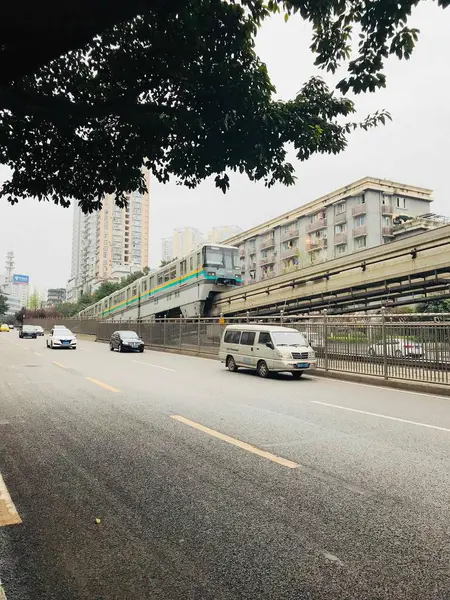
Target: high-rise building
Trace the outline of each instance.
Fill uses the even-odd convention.
[[[172,236],[167,238],[162,238],[162,243],[161,260],[165,263],[169,262],[170,261],[174,258],[173,251],[173,240]]]
[[[228,239],[238,235],[243,232],[241,227],[235,226],[221,226],[217,227],[214,227],[207,232],[207,242],[214,244],[219,244],[223,242]]]
[[[6,297],[9,308],[8,314],[12,314],[27,304],[29,292],[29,275],[14,273],[15,263],[14,253],[11,251],[7,253],[5,261],[5,270],[4,274],[0,279],[0,292]]]
[[[402,218],[408,218],[429,213],[432,196],[431,190],[382,179],[366,177],[300,207],[226,240],[227,244],[238,246],[241,263],[241,272],[244,283],[250,283],[293,271],[317,262],[321,262],[382,244],[389,243],[396,239],[396,222]]]
[[[66,301],[66,288],[49,288],[47,292],[47,306],[54,306]]]
[[[173,235],[173,257],[181,257],[189,253],[203,243],[204,237],[201,231],[194,228],[187,227],[183,228],[175,229]]]
[[[85,215],[77,205],[74,210],[71,277],[67,286],[67,301],[76,301],[81,294],[92,293],[102,282],[114,279],[117,272],[130,273],[141,270],[148,265],[149,215],[149,193],[132,192],[128,198],[128,206],[123,209],[116,206],[113,195],[107,195],[103,201],[102,210]]]

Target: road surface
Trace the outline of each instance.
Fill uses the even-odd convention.
[[[80,341],[77,351],[46,350],[44,340],[19,340],[16,332],[0,335],[0,491],[0,575],[8,600],[345,600],[446,600],[450,598],[450,401],[443,398],[311,377],[296,381],[288,376],[264,380],[246,372],[229,373],[216,361],[147,351],[143,354],[112,354],[106,344]],[[17,516],[17,524],[1,526],[2,513]]]

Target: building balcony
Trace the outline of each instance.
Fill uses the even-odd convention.
[[[274,238],[270,238],[272,239],[266,239],[261,241],[259,246],[260,250],[262,250],[270,248],[275,246],[275,242]]]
[[[256,262],[251,262],[248,267],[249,271],[256,271],[257,266]]]
[[[394,211],[393,208],[393,206],[389,204],[382,204],[381,207],[381,214],[384,215],[392,215]]]
[[[362,225],[353,229],[353,236],[354,238],[364,236],[362,235],[367,235],[367,227],[366,225]]]
[[[339,224],[343,223],[347,221],[347,216],[346,212],[343,212],[339,214],[335,214],[334,218],[334,222],[335,224]]]
[[[347,233],[342,233],[338,234],[335,234],[334,243],[336,245],[347,243]]]
[[[320,249],[324,249],[328,247],[328,242],[327,238],[323,238],[319,239],[311,240],[309,246],[308,251],[312,251]]]
[[[295,256],[298,256],[299,251],[298,247],[293,247],[288,249],[282,250],[280,255],[282,260],[283,259],[288,259]]]
[[[327,219],[325,218],[323,219],[319,219],[307,225],[306,230],[308,232],[313,232],[327,227]]]
[[[393,237],[394,235],[392,226],[383,226],[382,229],[382,235],[385,237]]]
[[[276,262],[276,258],[275,255],[270,255],[272,256],[269,256],[261,258],[259,262],[260,266],[269,265],[269,264],[273,264]]]
[[[356,206],[352,207],[352,216],[356,216],[366,214],[367,210],[367,207],[365,203],[364,204],[360,204]]]
[[[251,256],[256,254],[256,246],[251,246],[248,251],[250,257]]]
[[[246,248],[243,247],[239,248],[239,256],[242,257],[240,258],[245,257],[245,249]]]
[[[245,263],[242,263],[240,268],[241,274],[244,274],[246,271]]]
[[[297,227],[290,227],[287,232],[282,232],[281,235],[281,241],[287,241],[298,238],[299,236],[299,231]]]

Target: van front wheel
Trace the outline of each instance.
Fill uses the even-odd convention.
[[[238,368],[234,359],[231,355],[227,358],[226,365],[227,367],[230,372],[235,372],[239,369]]]
[[[257,367],[257,372],[259,376],[263,378],[267,378],[269,374],[269,370],[265,361],[259,361]]]

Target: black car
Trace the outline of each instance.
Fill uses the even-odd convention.
[[[127,351],[125,350],[144,352],[144,344],[143,340],[139,337],[137,333],[133,331],[116,331],[111,335],[110,342],[110,350],[113,351],[116,349],[120,352]]]
[[[37,338],[37,334],[34,326],[26,325],[24,325],[20,331],[19,334],[19,338],[31,338],[35,339]]]

